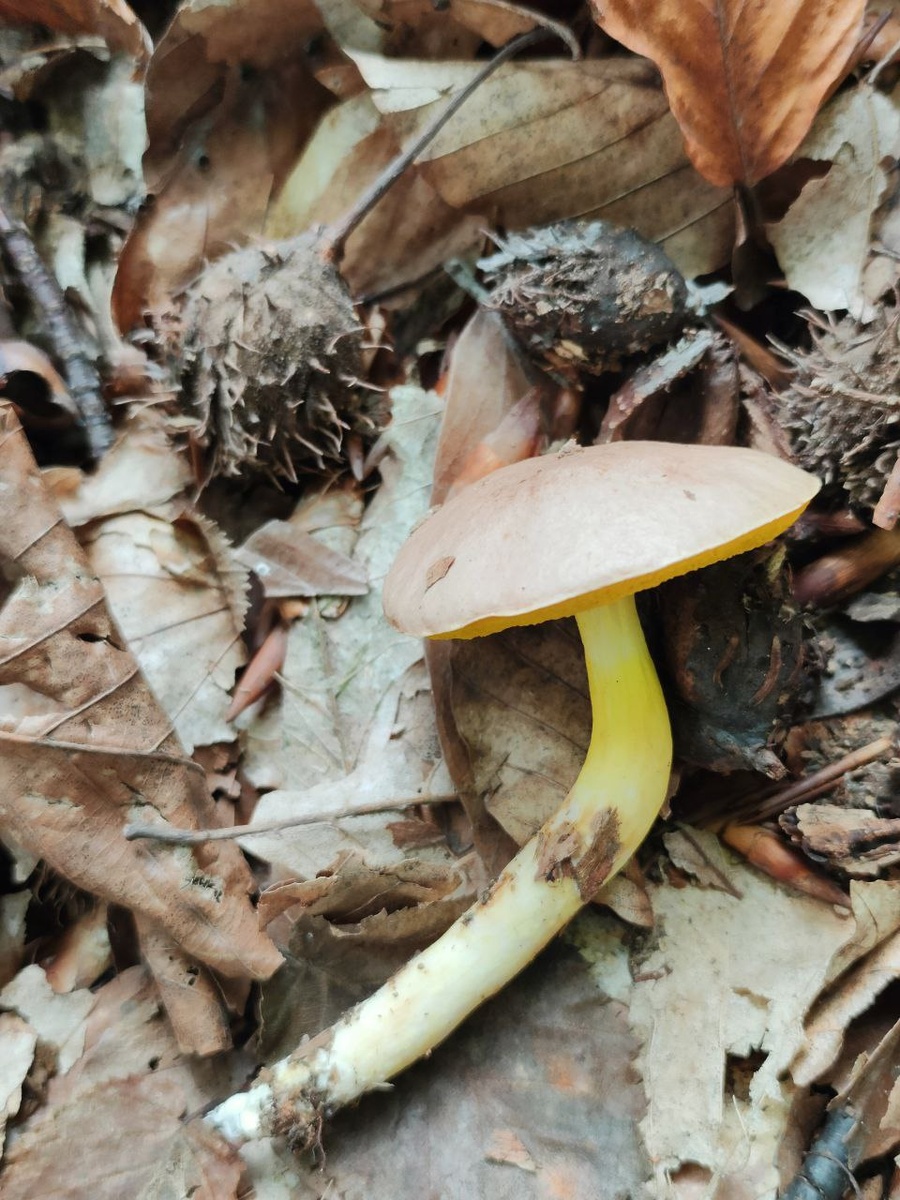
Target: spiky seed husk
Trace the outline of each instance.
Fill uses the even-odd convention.
[[[812,342],[811,350],[801,351],[778,347],[796,370],[790,385],[776,400],[775,415],[791,439],[799,464],[822,477],[834,493],[842,489],[851,503],[865,510],[875,507],[900,451],[900,396],[896,393],[900,368],[900,313],[895,305],[885,305],[874,322],[864,327],[848,316],[840,319],[812,312],[806,313]]]
[[[622,358],[666,341],[681,330],[689,316],[686,282],[661,248],[633,231],[599,221],[567,221],[498,239],[499,251],[479,264],[491,290],[490,305],[498,310],[526,347],[552,368],[575,369],[598,373],[617,367]]]
[[[362,353],[361,330],[348,292],[336,269],[323,257],[321,232],[313,231],[292,240],[247,247],[230,253],[210,265],[189,293],[184,312],[182,389],[188,410],[198,417],[200,443],[210,448],[210,474],[236,475],[252,469],[295,481],[298,472],[319,470],[340,457],[346,431],[372,431],[367,393],[360,383]]]

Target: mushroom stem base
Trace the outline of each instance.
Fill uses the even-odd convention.
[[[505,868],[487,895],[467,911],[443,936],[402,968],[382,988],[266,1073],[266,1081],[220,1105],[208,1118],[232,1141],[278,1131],[300,1141],[314,1137],[324,1115],[378,1086],[427,1053],[451,1033],[464,1018],[523,969],[634,852],[653,823],[665,797],[671,761],[671,735],[664,701],[631,596],[582,613],[577,618],[584,645],[594,722],[590,746],[580,774],[561,807]]]

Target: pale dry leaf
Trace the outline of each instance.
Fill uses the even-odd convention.
[[[384,748],[389,745],[405,674],[422,658],[421,644],[393,630],[384,619],[381,602],[381,582],[411,527],[427,508],[440,402],[434,395],[414,387],[400,387],[391,392],[393,417],[385,434],[388,450],[380,465],[383,482],[364,515],[353,557],[368,576],[371,588],[365,596],[355,597],[337,620],[326,620],[314,603],[305,618],[292,626],[285,665],[281,709],[276,711],[279,745],[261,743],[249,748],[259,764],[250,763],[251,778],[258,785],[306,790],[320,783],[339,781],[354,771],[376,725]],[[385,788],[394,787],[388,773],[381,778]],[[405,780],[400,784],[399,795],[410,794]]]
[[[727,876],[727,852],[719,841],[707,839],[698,840],[693,830],[680,829],[666,833],[663,838],[667,853],[675,866],[693,876],[700,886],[730,891]]]
[[[30,890],[10,891],[0,898],[0,988],[9,982],[17,972],[24,954],[25,930],[26,915],[31,899]]]
[[[686,158],[665,97],[645,64],[619,59],[577,61],[551,60],[505,65],[487,79],[422,154],[416,170],[453,209],[490,214],[491,221],[511,231],[574,217],[595,217],[633,228],[660,244],[687,277],[709,271],[727,261],[734,223],[730,197],[698,176]],[[404,146],[420,133],[440,102],[409,110],[408,103],[428,85],[423,65],[432,69],[435,88],[446,87],[447,64],[416,64],[367,56],[358,60],[376,106],[386,111],[386,122]],[[466,82],[478,69],[472,64]]]
[[[246,605],[247,570],[234,560],[231,546],[211,522],[186,510],[174,521],[145,512],[131,512],[92,524],[82,538],[91,566],[104,586],[110,609],[143,673],[189,753],[197,746],[232,740],[234,731],[226,718],[237,671],[246,663],[246,651],[241,636]]]
[[[642,1126],[646,1148],[655,1165],[657,1194],[666,1197],[665,1178],[685,1163],[694,1163],[725,1180],[755,1185],[754,1195],[769,1194],[779,1183],[772,1165],[793,1094],[785,1075],[791,1060],[804,1041],[803,1018],[824,983],[832,955],[853,936],[853,924],[824,904],[785,892],[766,877],[739,863],[728,863],[725,873],[733,894],[707,888],[662,886],[651,889],[658,937],[649,953],[643,953],[630,1004],[631,1023],[643,1043],[637,1062],[647,1092],[648,1110]],[[752,1076],[746,1100],[724,1088],[727,1060],[744,1058],[759,1049],[766,1057]],[[712,857],[715,853],[713,836],[698,831],[695,835]]]
[[[55,1058],[57,1071],[64,1075],[83,1053],[87,1017],[95,1005],[95,996],[85,988],[63,995],[54,992],[43,969],[35,963],[22,969],[18,974],[0,993],[0,1008],[16,1013],[34,1029],[40,1042],[53,1051]]]
[[[129,906],[161,923],[185,950],[228,975],[267,976],[278,966],[279,955],[259,930],[247,894],[253,882],[239,849],[227,843],[206,844],[194,851],[125,842],[120,833],[128,819],[169,821],[184,828],[215,825],[214,809],[202,770],[185,757],[167,719],[141,677],[107,612],[103,591],[45,487],[11,408],[0,407],[0,438],[4,486],[16,503],[8,503],[0,533],[0,552],[10,584],[0,609],[0,686],[11,685],[31,698],[25,716],[5,715],[0,732],[0,822],[17,845],[48,861],[58,873],[109,901]]]
[[[348,556],[330,548],[320,540],[285,521],[271,520],[255,531],[234,553],[234,557],[244,568],[253,572],[259,580],[266,596],[271,599],[281,597],[346,596],[363,595],[368,589],[367,577],[361,567]]]
[[[160,420],[153,412],[136,410],[128,416],[116,441],[93,472],[88,473],[68,468],[49,468],[43,473],[48,486],[58,501],[68,524],[75,529],[97,519],[138,510],[151,510],[164,505],[184,492],[191,481],[190,469],[185,457],[176,452]]]
[[[859,320],[872,316],[863,291],[863,277],[870,253],[872,219],[887,185],[885,162],[900,155],[900,111],[893,100],[863,85],[835,97],[819,116],[797,153],[800,158],[832,163],[826,176],[809,180],[782,220],[768,226],[768,234],[790,288],[803,294],[815,307],[827,311],[847,309]]]
[[[6,1012],[0,1015],[0,1152],[3,1144],[7,1121],[18,1113],[22,1100],[22,1085],[32,1065],[38,1038],[35,1030],[22,1017]]]
[[[663,0],[650,10],[638,0],[592,0],[595,17],[604,30],[630,49],[655,61],[662,73],[671,108],[680,125],[687,149],[698,170],[715,185],[755,184],[787,160],[807,132],[822,101],[845,69],[861,27],[866,0],[784,0],[779,5],[747,4],[742,0],[702,0],[686,9],[678,0]]]
[[[248,852],[299,878],[312,878],[333,863],[340,854],[363,851],[370,867],[386,867],[402,862],[407,854],[392,834],[391,823],[399,819],[401,808],[436,797],[447,799],[454,791],[442,763],[434,729],[429,683],[421,661],[408,669],[396,682],[389,684],[369,719],[365,742],[358,750],[358,762],[352,770],[305,790],[275,790],[262,796],[255,809],[251,825],[299,818],[303,823],[276,833],[260,833],[241,839]],[[436,862],[447,855],[446,847],[434,847],[429,853]]]

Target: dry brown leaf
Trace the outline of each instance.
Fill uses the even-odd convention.
[[[634,228],[663,247],[686,277],[713,270],[728,259],[733,220],[730,197],[697,176],[686,158],[665,98],[646,63],[612,59],[575,62],[551,60],[505,66],[488,79],[422,154],[417,170],[449,206],[465,211],[490,214],[492,222],[513,230],[573,217],[596,217]],[[356,60],[389,127],[404,145],[420,132],[437,107],[422,100],[468,81],[477,67],[400,62],[356,54]]]
[[[308,597],[327,595],[350,596],[366,594],[368,587],[365,571],[348,556],[331,549],[320,540],[285,521],[270,520],[254,532],[234,554],[236,560],[258,577],[267,598]]]
[[[561,804],[584,762],[591,731],[591,715],[582,645],[572,621],[511,630],[501,635],[454,644],[452,705],[455,722],[474,762],[476,790],[488,795],[487,809],[519,845],[524,843]]]
[[[0,0],[0,20],[14,24],[38,24],[61,33],[73,35],[92,34],[103,38],[111,49],[143,61],[149,53],[150,42],[146,31],[125,0]]]
[[[479,307],[460,334],[454,346],[445,391],[445,409],[436,451],[434,477],[431,499],[434,504],[442,504],[449,489],[457,479],[462,466],[474,448],[501,424],[503,419],[528,391],[533,381],[527,361],[506,330],[498,313]]]
[[[102,590],[43,484],[18,423],[8,405],[0,408],[0,446],[5,484],[15,490],[16,504],[8,506],[0,536],[0,552],[10,584],[0,614],[0,692],[28,699],[23,718],[5,714],[0,733],[0,822],[17,844],[48,861],[61,875],[112,902],[127,905],[160,923],[186,951],[228,975],[267,976],[278,966],[279,955],[258,929],[247,895],[252,880],[238,849],[226,843],[210,844],[193,853],[125,842],[120,833],[128,818],[166,820],[183,827],[214,825],[214,811],[202,771],[185,758],[166,718],[141,677],[107,613]]]
[[[138,915],[136,922],[143,957],[151,971],[180,1050],[185,1055],[212,1056],[232,1047],[231,1033],[220,990],[208,969],[196,963],[156,924]]]
[[[188,1110],[196,1111],[239,1084],[251,1067],[249,1058],[236,1053],[209,1061],[187,1059],[180,1051],[171,1027],[161,1016],[161,1001],[153,979],[145,966],[126,969],[94,994],[95,1003],[84,1028],[84,1050],[65,1075],[56,1075],[48,1084],[47,1105],[34,1119],[39,1120],[56,1108],[76,1107],[84,1094],[110,1081],[150,1074],[176,1082],[183,1093]]]
[[[480,214],[467,216],[447,205],[414,167],[406,171],[348,240],[340,271],[354,295],[378,294],[417,280],[448,259],[463,255],[482,242],[485,219]],[[314,225],[325,224],[345,216],[355,201],[401,150],[394,133],[384,125],[368,93],[352,97],[324,116],[273,203],[264,226],[267,237],[292,238]]]
[[[650,12],[639,0],[592,0],[596,19],[605,31],[629,48],[653,60],[660,68],[673,114],[677,118],[689,154],[698,171],[715,185],[754,184],[788,160],[810,127],[817,110],[845,68],[861,28],[866,0],[783,0],[778,4],[747,4],[742,0],[703,0],[687,9],[677,0],[656,4]]]
[[[80,992],[76,1002],[86,995],[93,1007],[78,1029],[83,1048],[65,1072],[49,1079],[45,1103],[30,1116],[20,1134],[11,1167],[0,1178],[1,1194],[52,1196],[54,1185],[70,1200],[93,1200],[97,1196],[138,1196],[154,1174],[185,1153],[184,1137],[192,1148],[187,1159],[201,1179],[210,1171],[222,1190],[200,1191],[196,1179],[184,1190],[176,1190],[173,1195],[205,1195],[211,1200],[232,1195],[223,1182],[234,1174],[237,1163],[230,1150],[223,1159],[221,1142],[208,1142],[201,1130],[181,1126],[182,1112],[195,1112],[239,1086],[252,1064],[241,1054],[206,1063],[180,1054],[171,1026],[161,1018],[159,993],[147,969],[136,966],[123,972],[92,995]],[[152,1127],[157,1119],[167,1137],[158,1142],[150,1135],[151,1147],[127,1158],[132,1132],[139,1141],[146,1122]],[[40,1024],[43,1008],[31,997],[36,979],[32,977],[20,987]],[[59,1150],[69,1137],[79,1146],[78,1170],[71,1170],[71,1158]],[[56,1159],[69,1163],[69,1180],[54,1176]],[[116,1103],[138,1109],[131,1117],[109,1111]],[[114,1192],[119,1171],[126,1173],[122,1191]],[[164,1194],[150,1189],[150,1197]],[[102,1135],[114,1146],[104,1146]],[[218,1174],[224,1164],[229,1174]]]
[[[455,0],[451,7],[436,7],[432,0],[356,0],[360,7],[383,29],[386,40],[382,51],[387,54],[402,52],[419,57],[456,59],[469,58],[483,40],[499,48],[512,38],[535,27],[537,20],[525,11],[519,11],[515,5],[496,5],[487,0]],[[357,41],[349,45],[358,47],[362,44]]]
[[[234,559],[230,545],[212,523],[187,510],[173,521],[144,512],[126,513],[89,526],[82,539],[91,566],[105,588],[109,608],[156,697],[170,718],[182,745],[191,753],[196,746],[232,740],[233,731],[226,719],[237,670],[246,663],[246,651],[241,636],[246,605],[247,573]]]
[[[184,1092],[175,1080],[151,1074],[107,1082],[80,1095],[75,1103],[58,1108],[22,1133],[8,1153],[1,1183],[4,1200],[117,1200],[126,1196],[146,1200],[165,1194],[160,1188],[165,1180],[180,1189],[172,1194],[201,1200],[226,1200],[236,1196],[241,1167],[237,1153],[211,1131],[184,1129],[181,1119],[186,1107]],[[180,1164],[180,1171],[169,1174],[169,1162],[173,1159]],[[59,1151],[61,1147],[77,1147],[77,1156]]]
[[[243,71],[241,64],[201,58],[203,52],[215,53],[200,35],[179,38],[181,25],[157,45],[148,77],[150,145],[145,163],[148,188],[155,198],[136,223],[120,255],[112,305],[120,329],[126,331],[141,323],[144,313],[171,314],[175,297],[205,264],[262,231],[264,216],[272,197],[332,97],[314,79],[300,54],[285,60],[286,45],[282,41],[280,63],[264,71]],[[153,72],[158,62],[165,72],[178,71],[189,87],[206,78],[199,111],[190,107],[165,110],[170,126],[153,112],[153,99],[162,93],[170,102],[172,89]],[[259,13],[243,19],[245,36],[249,26],[258,27]]]

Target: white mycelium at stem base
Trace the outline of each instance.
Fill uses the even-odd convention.
[[[235,1141],[275,1130],[302,1138],[317,1126],[319,1115],[349,1102],[394,1076],[446,1038],[476,1007],[510,981],[632,855],[655,820],[665,796],[672,754],[669,720],[658,679],[643,636],[632,595],[577,615],[584,646],[593,714],[592,737],[584,765],[564,803],[506,867],[484,900],[473,905],[444,935],[395,974],[382,988],[269,1072],[267,1081],[221,1104],[208,1118],[228,1137]]]

